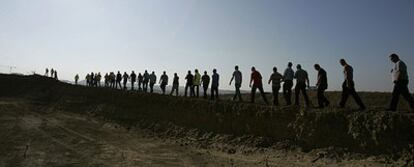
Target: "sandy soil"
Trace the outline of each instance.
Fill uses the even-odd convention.
[[[203,149],[189,145],[185,145],[170,138],[161,138],[148,135],[146,131],[135,128],[128,130],[114,124],[84,115],[60,111],[47,111],[32,102],[14,99],[0,99],[0,167],[7,166],[402,166],[399,162],[387,162],[383,158],[373,157],[368,157],[361,159],[342,159],[328,158],[320,151],[315,151],[308,153],[292,150],[264,150],[256,151],[246,154],[237,152],[231,153],[209,148]]]

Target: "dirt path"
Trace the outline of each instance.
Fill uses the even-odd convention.
[[[6,100],[0,100],[0,167],[7,166],[327,166],[366,166],[384,166],[372,160],[366,160],[339,162],[325,159],[312,163],[315,157],[303,153],[289,152],[255,153],[250,155],[234,154],[228,154],[211,150],[202,150],[169,142],[154,138],[146,137],[138,130],[130,131],[102,121],[76,114],[59,111],[43,111],[28,102],[10,99]]]

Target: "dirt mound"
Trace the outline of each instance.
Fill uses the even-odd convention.
[[[181,137],[186,135],[199,143],[206,142],[211,146],[215,144],[210,141],[224,140],[230,143],[248,145],[254,148],[278,147],[286,149],[292,149],[298,146],[306,152],[323,148],[341,148],[347,151],[356,152],[372,155],[386,154],[405,158],[412,163],[412,159],[414,144],[414,115],[407,113],[398,113],[378,111],[356,112],[345,109],[341,110],[329,108],[322,111],[316,110],[306,111],[297,107],[276,108],[265,106],[225,101],[212,101],[166,96],[154,94],[146,94],[102,88],[92,88],[70,85],[39,76],[26,76],[0,75],[0,91],[2,97],[16,97],[30,99],[46,105],[54,111],[58,110],[92,115],[116,122],[126,127],[142,126],[164,135]],[[227,134],[228,138],[216,139]],[[227,149],[231,153],[235,150]],[[214,134],[226,134],[218,136]]]

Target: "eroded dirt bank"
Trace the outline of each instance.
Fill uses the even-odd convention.
[[[273,108],[248,104],[241,104],[224,101],[215,102],[156,95],[140,94],[113,90],[81,87],[65,84],[37,76],[20,76],[0,75],[2,99],[22,99],[40,107],[42,112],[50,114],[60,113],[64,115],[73,115],[77,117],[103,121],[99,124],[120,124],[124,130],[139,129],[145,129],[143,134],[169,141],[179,147],[168,150],[172,152],[186,152],[181,147],[188,145],[198,150],[209,150],[210,155],[212,150],[222,150],[226,155],[221,163],[229,161],[227,155],[237,156],[246,156],[240,159],[251,159],[250,163],[263,165],[293,161],[303,162],[309,164],[339,164],[354,161],[365,163],[380,163],[402,165],[409,165],[413,164],[414,138],[414,119],[412,114],[375,111],[361,113],[344,110],[329,109],[322,111],[303,111],[299,108]],[[138,143],[124,143],[126,147],[144,142],[137,138]],[[90,125],[71,128],[78,129],[88,129]],[[92,148],[79,146],[78,149],[95,150]],[[99,137],[90,131],[89,136]],[[120,164],[119,158],[115,158],[115,163]],[[207,162],[213,160],[203,156]],[[86,135],[82,136],[92,139],[97,139]],[[286,160],[277,162],[279,157]],[[19,147],[25,147],[29,144],[23,144]],[[377,157],[366,160],[370,156]],[[279,155],[280,149],[284,156]],[[130,132],[122,135],[131,135]],[[287,155],[293,154],[295,158]],[[365,156],[353,156],[361,154]],[[169,164],[159,166],[171,166]]]

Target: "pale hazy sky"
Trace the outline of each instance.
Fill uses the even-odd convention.
[[[17,66],[16,71],[23,73],[33,71],[44,73],[45,66],[57,68],[61,79],[72,80],[77,72],[83,78],[86,73],[99,71],[103,72],[121,70],[141,72],[146,69],[156,71],[158,75],[165,69],[171,77],[174,71],[183,79],[188,69],[208,70],[209,74],[216,67],[221,77],[221,89],[232,89],[228,84],[235,64],[239,65],[244,75],[243,89],[248,89],[248,78],[253,64],[267,80],[274,65],[283,71],[288,61],[302,64],[303,68],[309,72],[312,86],[317,76],[312,64],[318,63],[328,71],[330,89],[339,90],[343,77],[337,60],[344,57],[355,68],[355,78],[358,90],[375,91],[390,91],[392,87],[390,70],[393,66],[388,59],[388,55],[395,51],[408,64],[410,77],[414,79],[414,12],[414,0],[223,0],[0,0],[0,72],[7,72],[5,65]]]

